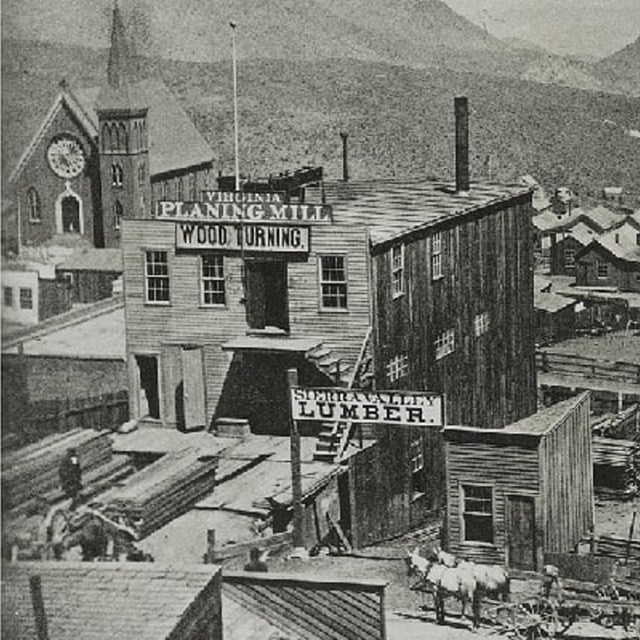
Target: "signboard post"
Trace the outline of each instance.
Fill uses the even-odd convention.
[[[304,547],[303,522],[302,490],[301,471],[301,445],[299,432],[296,420],[292,412],[290,419],[290,439],[292,482],[293,528],[293,545],[295,549]],[[288,385],[291,392],[298,386],[298,370],[293,368],[288,370],[287,375]]]

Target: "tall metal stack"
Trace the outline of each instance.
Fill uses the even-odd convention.
[[[125,486],[115,487],[97,497],[94,506],[113,519],[122,518],[137,530],[139,537],[143,538],[185,512],[214,488],[217,465],[217,457],[202,457],[196,448],[187,448],[176,452],[169,453],[131,477]]]

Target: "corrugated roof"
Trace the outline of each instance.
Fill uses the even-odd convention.
[[[501,185],[497,184],[472,184],[469,193],[456,193],[452,183],[435,181],[410,182],[406,181],[378,180],[376,181],[328,182],[323,185],[327,204],[333,205],[335,223],[360,224],[369,228],[372,245],[376,245],[399,238],[408,233],[461,217],[490,206],[507,202],[517,197],[532,194],[532,189],[518,184]],[[319,192],[315,189],[309,189],[308,202],[320,202]]]
[[[91,271],[122,272],[123,268],[122,253],[121,249],[117,248],[91,248],[83,251],[74,253],[56,267],[60,270],[84,270]]]
[[[540,310],[551,313],[557,312],[569,306],[575,305],[577,301],[552,292],[546,292],[534,291],[534,306],[536,310]]]
[[[137,104],[148,105],[149,159],[151,176],[189,167],[212,161],[213,153],[209,146],[171,92],[163,82],[155,79],[147,79],[131,85],[129,91],[132,99]],[[89,117],[97,130],[98,118],[95,107],[100,87],[75,90],[74,94],[79,104]]]
[[[56,640],[112,640],[128,638],[139,640],[158,640],[169,637],[189,607],[221,569],[213,565],[164,566],[159,564],[131,563],[22,562],[18,563],[2,563],[2,638],[14,640],[35,640],[37,636],[35,627],[29,582],[30,575],[40,575],[50,638]]]

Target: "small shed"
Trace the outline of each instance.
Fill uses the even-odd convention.
[[[536,292],[534,294],[534,304],[536,324],[536,343],[546,344],[574,337],[575,333],[575,308],[577,304],[577,300],[550,292]]]
[[[183,565],[179,567],[142,563],[18,562],[2,565],[2,639],[29,640],[46,636],[58,640],[113,640],[134,637],[138,640],[199,640],[203,638],[222,640],[221,591],[221,569],[211,565]]]
[[[449,551],[460,557],[480,562],[503,564],[515,569],[536,570],[542,565],[544,552],[570,552],[594,523],[592,452],[589,413],[589,392],[552,406],[502,429],[483,429],[461,426],[449,426],[444,429],[447,489],[447,507],[446,526]]]

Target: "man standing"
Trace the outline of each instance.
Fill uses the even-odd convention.
[[[62,488],[66,497],[71,499],[70,509],[73,510],[78,506],[80,499],[80,493],[82,489],[81,469],[76,449],[70,447],[67,452],[60,465],[59,474]]]

